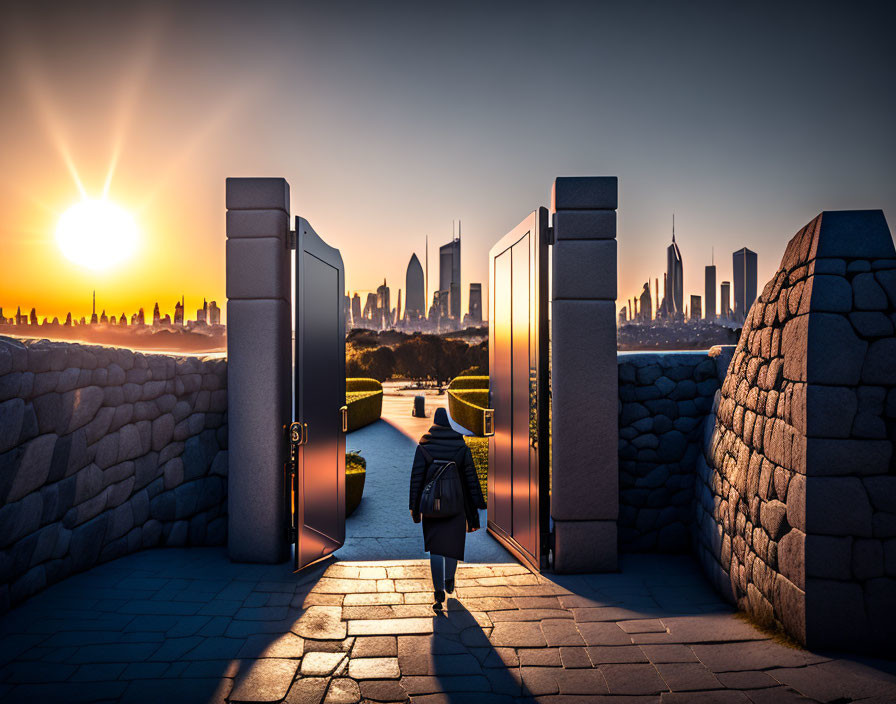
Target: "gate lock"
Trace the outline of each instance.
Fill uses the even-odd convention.
[[[340,408],[342,432],[347,434],[348,430],[348,410],[346,404]]]
[[[483,435],[487,437],[495,435],[494,422],[494,409],[489,408],[483,410],[484,428]]]

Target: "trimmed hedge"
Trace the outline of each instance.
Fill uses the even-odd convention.
[[[346,463],[345,467],[346,475],[345,479],[346,517],[350,516],[357,508],[361,502],[366,476],[366,462],[364,458],[357,453],[357,451],[346,453]]]
[[[380,418],[382,413],[383,391],[382,384],[375,379],[363,378],[348,378],[346,382],[346,403],[348,410],[348,431],[351,432],[374,422]]]
[[[488,384],[489,378],[484,376],[456,377],[448,386],[448,402],[449,412],[454,421],[479,437],[484,435],[484,412],[488,405]]]
[[[487,503],[488,495],[488,484],[487,480],[488,472],[488,458],[489,438],[485,437],[465,436],[466,443],[471,451],[472,456],[484,498]]]

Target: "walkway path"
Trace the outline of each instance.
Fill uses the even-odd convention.
[[[691,559],[648,556],[622,558],[622,574],[542,577],[514,564],[460,566],[456,599],[449,600],[447,614],[435,616],[430,607],[431,588],[425,562],[323,563],[294,576],[287,565],[268,566],[231,564],[222,548],[154,549],[125,557],[56,584],[0,619],[0,699],[4,704],[105,701],[162,703],[284,702],[306,704],[366,701],[432,703],[539,701],[544,702],[744,703],[834,701],[893,702],[896,698],[895,664],[818,654],[778,644],[732,614],[708,588]]]
[[[425,558],[421,526],[412,522],[407,504],[409,474],[417,442],[431,425],[431,418],[414,418],[411,414],[414,393],[406,395],[390,394],[385,396],[382,420],[349,434],[346,443],[347,450],[359,449],[368,463],[363,498],[359,507],[346,521],[347,543],[334,554],[339,560],[403,559]],[[481,530],[466,535],[465,562],[514,562],[512,556],[485,531],[486,511],[480,511]],[[430,416],[438,406],[445,404],[446,396],[427,395],[427,412]]]

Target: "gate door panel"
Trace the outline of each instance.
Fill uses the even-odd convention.
[[[549,525],[548,420],[547,235],[547,209],[539,208],[497,243],[490,252],[489,335],[490,406],[494,409],[494,433],[489,446],[488,530],[516,557],[536,571],[546,566],[545,533]]]
[[[296,217],[296,249],[295,414],[304,433],[297,454],[297,465],[293,483],[293,523],[296,539],[295,568],[300,569],[328,555],[343,545],[345,538],[345,443],[342,408],[345,404],[345,332],[343,303],[344,269],[340,252],[326,244],[303,218]]]

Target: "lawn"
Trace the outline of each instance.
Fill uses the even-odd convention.
[[[483,495],[486,501],[488,497],[488,488],[487,484],[488,468],[488,437],[465,436],[465,440],[471,452]]]

